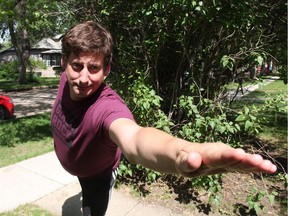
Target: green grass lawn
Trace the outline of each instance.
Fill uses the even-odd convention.
[[[1,213],[0,212],[0,216],[54,216],[53,214],[35,205],[31,204],[25,204],[27,205],[22,205],[17,208],[13,210]]]
[[[0,148],[0,167],[6,166],[26,159],[46,153],[53,150],[53,146],[52,135],[50,125],[50,113],[46,113],[28,117],[8,120],[0,123],[0,141],[1,139]]]
[[[37,82],[32,82],[25,84],[21,85],[17,82],[19,81],[9,80],[10,81],[4,80],[0,80],[0,89],[5,91],[6,90],[10,90],[25,89],[29,89],[33,87],[42,86],[57,86],[59,83],[59,77],[52,77],[50,78],[42,77],[38,79],[37,78]]]
[[[244,96],[239,100],[234,101],[231,108],[234,109],[240,109],[244,107],[245,106],[251,107],[253,106],[260,107],[264,105],[268,102],[273,100],[277,102],[279,104],[273,104],[278,106],[278,105],[282,107],[282,108],[287,107],[288,90],[288,86],[284,84],[282,80],[277,80],[275,81],[270,83],[266,85],[261,85],[260,83],[260,87],[254,91]],[[285,99],[286,97],[286,101],[284,100],[280,100],[280,96],[281,97]]]
[[[284,84],[282,80],[277,80],[265,85],[261,85],[261,83],[259,84],[260,88],[250,93],[249,94],[247,97],[254,97],[259,98],[264,96],[272,98],[273,97],[275,97],[280,94],[286,94],[286,98],[288,92],[287,85]]]
[[[52,139],[45,139],[45,140],[30,142],[23,143],[21,144],[17,144],[12,147],[4,146],[0,146],[0,168],[6,166],[25,160],[46,153],[53,151],[53,143]]]

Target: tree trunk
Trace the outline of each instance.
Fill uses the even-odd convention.
[[[19,69],[19,84],[23,84],[27,83],[26,74],[26,68],[30,53],[30,48],[29,35],[27,30],[25,26],[26,4],[26,0],[17,0],[15,3],[15,9],[17,12],[19,16],[19,22],[17,23],[18,27],[17,31],[20,36],[18,39],[16,36],[16,31],[15,33],[14,22],[12,18],[8,23],[8,26],[11,38],[12,43],[16,54],[20,64]],[[20,22],[23,21],[23,23]]]
[[[28,33],[26,29],[21,29],[22,31],[23,39],[22,46],[22,50],[20,58],[20,64],[19,73],[20,71],[19,82],[21,84],[25,84],[27,81],[26,77],[26,73],[27,63],[29,58],[30,52],[30,45],[29,40]]]
[[[25,26],[27,26],[26,25],[25,21],[24,21],[20,27],[20,35],[22,35],[22,40],[20,58],[20,66],[19,71],[20,69],[19,83],[22,84],[26,83],[27,82],[26,77],[26,68],[30,53],[30,48],[29,35],[27,30]],[[26,13],[26,0],[20,0],[22,1],[18,1],[18,7],[19,15],[21,20],[25,20]]]

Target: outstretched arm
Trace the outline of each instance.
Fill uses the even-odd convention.
[[[128,119],[117,119],[111,124],[109,133],[111,138],[121,149],[123,153],[130,162],[141,164],[146,167],[160,172],[169,173],[180,174],[187,177],[191,177],[236,171],[239,172],[255,172],[274,173],[276,170],[276,166],[269,161],[264,159],[259,155],[246,153],[241,149],[235,149],[222,143],[192,143],[172,136],[155,128],[147,128],[141,127],[134,122]]]

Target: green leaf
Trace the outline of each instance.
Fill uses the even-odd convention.
[[[164,126],[163,129],[164,131],[170,133],[170,128],[168,126]]]
[[[235,128],[239,131],[241,130],[239,125],[237,124],[235,124]]]
[[[243,115],[239,115],[235,120],[237,122],[243,122],[249,119],[250,118],[246,115],[242,114]]]
[[[276,195],[277,197],[278,193],[276,192],[274,192],[268,196],[269,200],[272,204],[274,204],[275,198]]]
[[[213,129],[214,129],[216,124],[214,123],[216,122],[212,121],[210,122],[209,123],[209,124],[213,131]]]
[[[217,131],[219,131],[222,135],[226,130],[226,128],[225,127],[220,125],[221,126],[217,126]]]
[[[229,61],[228,58],[228,57],[229,56],[225,55],[221,58],[220,64],[221,62],[221,64],[224,69],[227,65]]]
[[[247,114],[248,114],[250,110],[249,109],[248,107],[244,107],[244,113]]]
[[[149,102],[145,102],[144,101],[143,106],[145,110],[149,110],[150,106]]]
[[[250,129],[253,125],[254,124],[250,121],[246,121],[245,124],[245,129],[246,131]]]
[[[201,136],[201,133],[197,133],[194,135],[198,138],[202,137]]]

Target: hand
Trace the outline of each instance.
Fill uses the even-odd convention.
[[[222,143],[204,143],[202,144],[190,145],[183,148],[177,156],[176,163],[176,168],[180,174],[186,177],[193,177],[223,173],[230,172],[255,173],[260,172],[272,174],[272,173],[276,172],[277,168],[272,162],[268,160],[264,160],[260,155],[247,153],[241,149],[235,149],[229,146]]]

